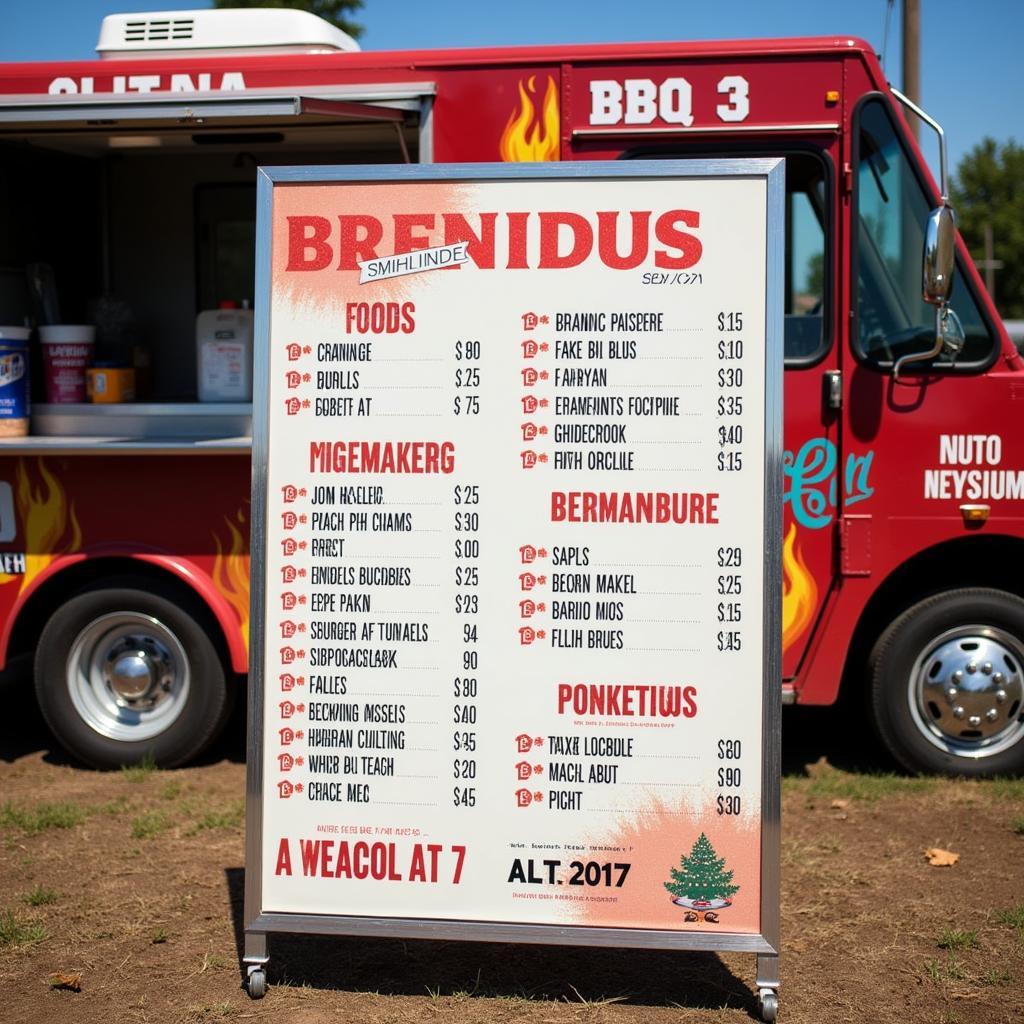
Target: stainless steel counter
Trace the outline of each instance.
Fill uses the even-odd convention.
[[[250,437],[130,438],[105,436],[49,437],[30,436],[14,438],[0,438],[0,456],[14,454],[54,455],[61,454],[123,455],[192,453],[214,455],[219,454],[248,453],[252,447]]]
[[[0,454],[173,454],[177,453],[214,454],[247,453],[251,447],[251,405],[242,403],[125,403],[121,404],[91,404],[35,405],[31,414],[31,436],[0,439]]]

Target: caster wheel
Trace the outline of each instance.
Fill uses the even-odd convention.
[[[247,980],[247,990],[251,999],[261,999],[265,996],[267,988],[267,981],[266,972],[261,968],[257,968],[250,971]]]
[[[762,989],[759,993],[759,1008],[761,1019],[766,1022],[773,1022],[776,1020],[778,1011],[778,996],[776,992],[770,989]]]

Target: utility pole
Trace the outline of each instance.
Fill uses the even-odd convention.
[[[987,222],[984,226],[984,259],[974,261],[977,268],[984,271],[986,288],[990,296],[995,301],[995,272],[1005,267],[1004,261],[994,259],[994,242],[992,225]]]
[[[920,106],[920,0],[903,0],[902,11],[902,92]],[[919,137],[919,124],[917,118],[908,118],[911,130],[914,134],[915,138]]]

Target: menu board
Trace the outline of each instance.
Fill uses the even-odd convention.
[[[768,174],[695,173],[652,163],[626,177],[506,168],[492,173],[430,169],[378,181],[365,169],[348,169],[351,180],[278,179],[269,190],[257,408],[258,631],[260,822],[257,849],[261,913],[755,934],[762,933],[762,860],[767,592],[776,600],[765,452],[777,406],[781,354],[769,318]]]

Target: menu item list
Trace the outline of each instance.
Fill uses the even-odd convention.
[[[763,178],[413,182],[278,185],[273,192],[265,574],[262,901],[267,911],[749,932],[760,929],[760,877],[765,374],[766,186]]]

